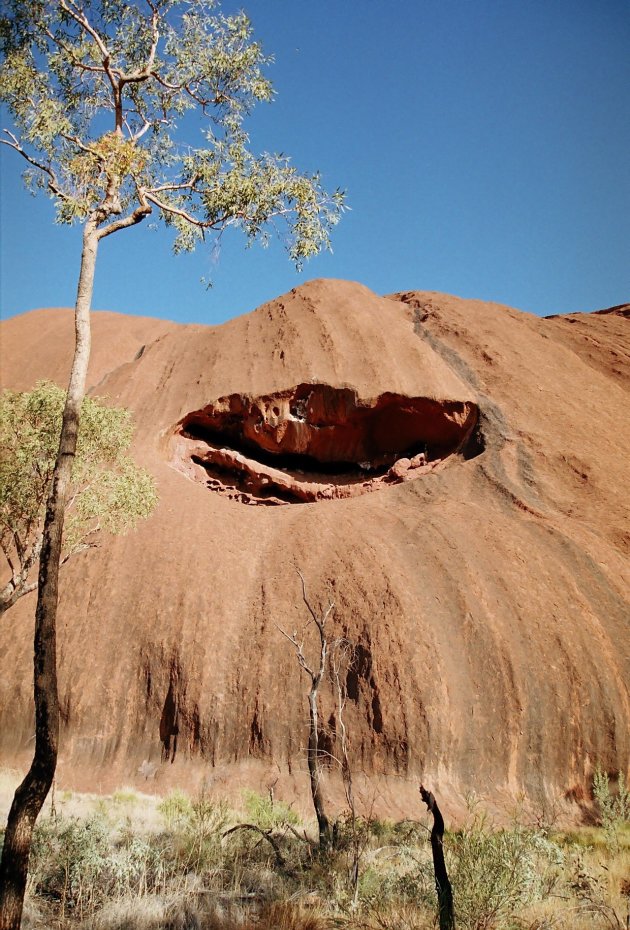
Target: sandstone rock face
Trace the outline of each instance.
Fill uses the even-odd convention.
[[[584,797],[595,765],[627,773],[630,760],[630,546],[627,413],[630,349],[627,308],[543,320],[502,306],[419,291],[379,298],[360,285],[317,280],[220,327],[184,326],[96,313],[92,392],[132,409],[137,426],[134,455],[157,476],[162,501],[155,516],[130,537],[102,538],[99,549],[79,556],[63,569],[59,619],[60,680],[63,715],[60,783],[95,787],[144,780],[138,769],[155,771],[155,786],[212,784],[221,790],[246,783],[259,790],[279,776],[276,794],[305,788],[306,683],[279,628],[292,631],[306,622],[297,569],[303,573],[313,602],[336,601],[330,634],[347,639],[355,661],[345,680],[353,767],[364,775],[363,795],[393,814],[417,812],[416,785],[419,776],[453,798],[473,791],[496,799],[525,793],[535,804],[546,796]],[[5,764],[21,765],[28,758],[32,733],[31,674],[33,597],[29,595],[6,615],[0,634],[0,756]],[[24,389],[41,377],[60,377],[59,346],[72,335],[70,313],[39,311],[2,324],[3,384]],[[334,756],[336,739],[332,682],[322,686],[322,741]],[[327,791],[341,795],[332,763]],[[48,337],[40,340],[41,314],[47,314]]]
[[[384,394],[375,399],[361,401],[354,390],[319,384],[302,384],[292,389],[256,399],[235,393],[189,415],[177,426],[172,447],[174,466],[194,479],[205,482],[210,489],[246,503],[281,504],[345,498],[376,490],[391,482],[418,476],[430,460],[433,468],[447,456],[475,447],[473,433],[478,421],[478,407],[472,403]]]

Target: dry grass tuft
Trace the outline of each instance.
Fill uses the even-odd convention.
[[[202,926],[197,908],[182,896],[169,897],[155,896],[145,896],[138,898],[128,898],[119,900],[107,905],[94,916],[80,924],[81,930],[145,930],[201,930]]]
[[[329,930],[332,925],[330,918],[326,919],[305,909],[303,905],[290,902],[272,902],[263,907],[255,924],[249,924],[246,930],[287,930]]]

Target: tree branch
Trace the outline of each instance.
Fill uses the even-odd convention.
[[[16,569],[10,554],[10,550],[5,547],[4,543],[0,546],[10,569],[12,578],[16,576]]]
[[[144,220],[144,218],[152,212],[151,207],[147,204],[142,204],[126,217],[117,220],[97,231],[97,236],[99,240],[120,230],[134,226]]]
[[[203,221],[184,210],[164,202],[148,190],[144,190],[144,195],[146,199],[163,211],[182,218],[192,225],[202,230],[211,229],[215,229],[229,224],[231,219],[229,216],[223,216],[212,221]]]
[[[83,542],[73,549],[64,556],[63,557],[60,562],[60,566],[66,564],[73,556],[92,548],[100,548],[96,542]],[[91,532],[97,532],[99,528],[97,528]]]
[[[24,561],[24,554],[26,550],[26,544],[23,545],[19,535],[17,531],[13,529],[13,542],[17,555],[21,567]],[[24,540],[28,539],[28,535],[26,535]]]
[[[113,91],[115,111],[118,119],[121,112],[120,79],[120,70],[111,68],[111,54],[103,39],[90,23],[81,9],[77,7],[73,0],[59,0],[60,7],[86,32],[90,35],[96,44],[102,56],[103,68],[110,82]]]
[[[86,64],[76,57],[73,49],[47,28],[44,31],[49,40],[70,57],[72,66],[86,72],[99,73],[105,75],[107,74],[106,69],[102,67]]]
[[[19,571],[15,570],[8,553],[3,546],[3,551],[12,571],[11,579],[5,585],[0,592],[0,613],[3,613],[16,603],[19,598],[37,588],[37,581],[27,583],[28,575],[34,563],[39,557],[42,547],[43,533],[35,542],[28,556],[24,558],[24,548],[20,546],[18,556],[20,564]]]
[[[300,665],[311,678],[314,683],[316,675],[307,664],[305,658],[303,651],[303,643],[299,643],[297,640],[297,630],[292,637],[280,627],[276,625],[278,630],[292,643],[295,648],[298,661]]]
[[[151,127],[151,124],[145,117],[143,126],[136,132],[134,133],[130,131],[130,135],[133,142],[137,142]]]
[[[129,74],[121,73],[119,79],[119,84],[120,90],[126,83],[136,83],[144,81],[151,77],[160,36],[158,25],[159,20],[157,8],[149,3],[153,11],[151,21],[152,41],[147,62],[143,68]]]
[[[455,930],[455,922],[452,890],[445,863],[443,847],[444,821],[438,805],[434,795],[421,784],[419,790],[422,799],[433,816],[434,822],[430,837],[434,869],[435,883],[438,900],[438,914],[440,930]]]
[[[314,609],[310,603],[307,596],[305,580],[300,570],[298,568],[297,573],[301,581],[303,601],[309,612],[313,620],[317,626],[321,636],[323,636],[323,632],[324,626],[335,606],[334,602],[330,601],[322,617],[318,617]]]
[[[49,176],[48,187],[51,192],[63,199],[69,199],[67,195],[60,188],[56,176],[51,168],[41,163],[31,156],[23,149],[16,136],[7,129],[2,130],[12,140],[0,139],[0,144],[4,144],[15,150],[31,165]]]
[[[100,161],[105,162],[106,160],[105,156],[97,150],[87,145],[75,136],[71,136],[64,133],[60,133],[60,137],[69,142],[75,145],[78,149],[99,159]]]
[[[37,582],[34,581],[29,584],[16,587],[12,589],[9,582],[0,593],[0,615],[7,611],[23,596],[34,591],[37,587]]]
[[[92,37],[103,57],[103,61],[104,67],[108,76],[113,73],[110,68],[111,54],[103,39],[90,23],[82,10],[77,7],[73,0],[59,0],[60,7],[86,32]]]
[[[285,860],[282,854],[277,840],[273,835],[271,831],[266,831],[254,824],[246,823],[242,823],[234,826],[222,833],[222,839],[240,830],[247,830],[256,832],[270,843],[274,851],[277,867],[281,870],[287,872],[287,868]]]
[[[179,91],[184,89],[184,84],[175,84],[171,83],[164,78],[156,71],[152,70],[149,76],[154,78],[160,85],[166,89],[174,91]]]
[[[191,190],[195,190],[195,185],[200,178],[197,174],[191,181],[179,184],[175,183],[171,184],[165,184],[155,187],[146,189],[145,194],[154,194],[166,191]]]

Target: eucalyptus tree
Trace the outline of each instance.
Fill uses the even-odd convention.
[[[33,764],[16,793],[9,817],[0,867],[0,929],[19,928],[33,826],[53,779],[56,766],[59,723],[56,671],[56,609],[64,518],[90,350],[89,317],[97,252],[103,239],[137,225],[153,214],[175,231],[175,251],[192,249],[198,241],[234,226],[250,240],[266,239],[277,224],[282,224],[289,255],[298,264],[329,245],[329,235],[344,206],[341,191],[329,195],[322,189],[319,176],[299,173],[285,157],[252,153],[243,122],[256,103],[271,100],[273,89],[263,70],[268,62],[244,14],[223,15],[211,0],[3,0],[0,22],[0,99],[7,106],[14,123],[1,140],[26,162],[25,183],[53,197],[59,223],[81,223],[83,233],[75,312],[76,341],[40,556],[35,631],[35,682],[36,734]],[[184,144],[177,124],[203,126],[198,143]]]
[[[38,588],[31,574],[41,552],[45,510],[56,459],[66,392],[52,382],[39,382],[31,392],[3,391],[0,395],[0,551],[4,557],[8,580],[0,588],[0,617],[23,596]],[[154,478],[128,455],[133,433],[130,411],[109,406],[95,398],[85,397],[82,404],[80,426],[64,526],[61,565],[81,552],[98,545],[99,531],[122,534],[152,513],[157,501]]]

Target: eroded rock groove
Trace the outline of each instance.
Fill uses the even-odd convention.
[[[174,427],[171,445],[172,465],[195,480],[205,483],[209,489],[248,504],[280,505],[351,497],[420,476],[456,454],[469,459],[483,450],[478,437],[478,409],[471,401],[441,400],[388,393],[363,401],[353,389],[306,383],[283,391],[258,397],[233,393],[187,415]]]

